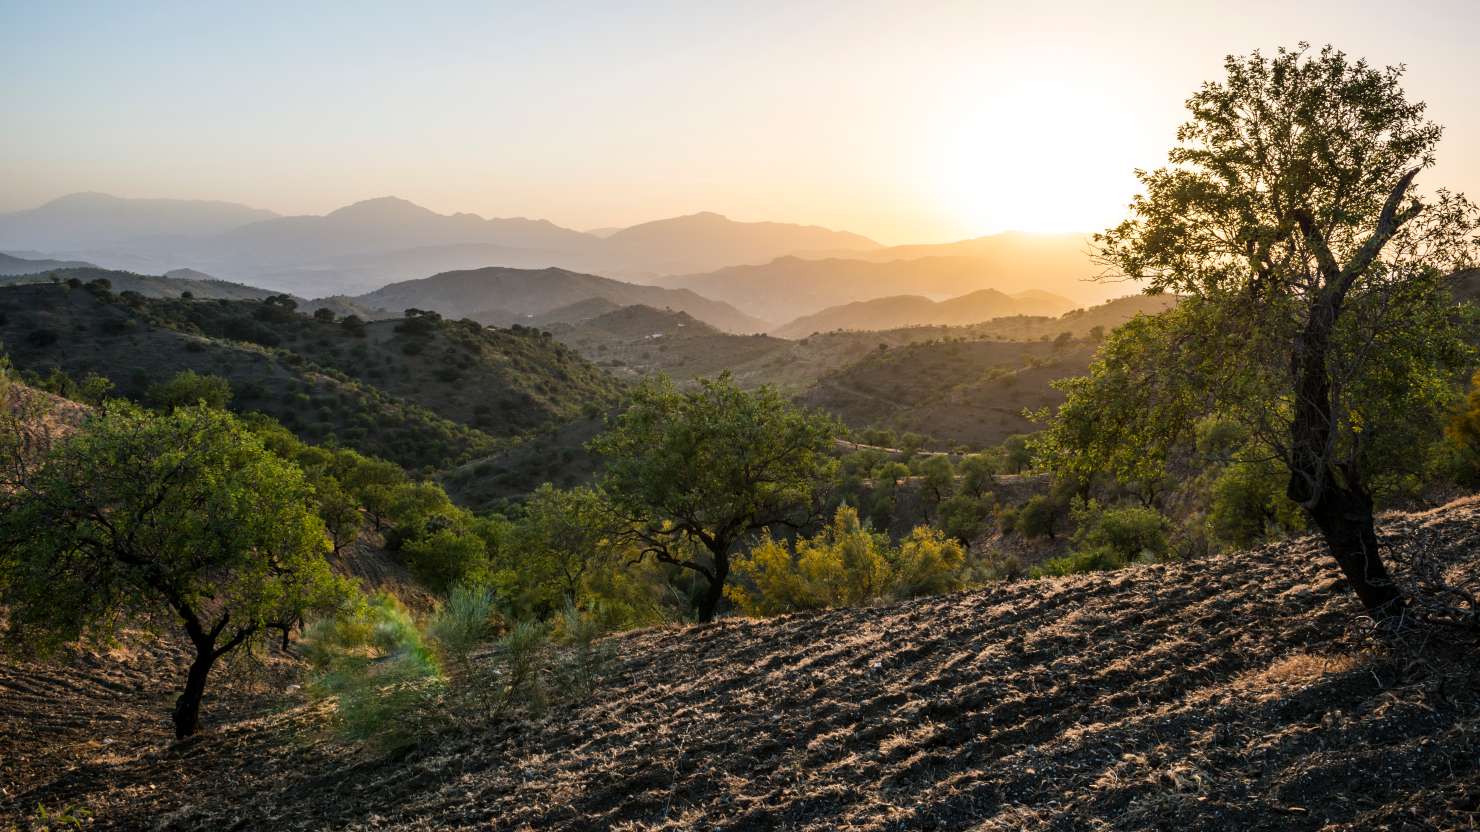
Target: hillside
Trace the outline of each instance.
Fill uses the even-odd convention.
[[[905,295],[926,296],[936,299],[956,297],[983,289],[993,289],[1006,293],[1045,288],[1074,299],[1056,311],[1063,311],[1088,294],[1077,282],[1093,273],[1082,270],[1073,273],[1065,289],[1065,266],[1056,264],[1051,272],[1038,269],[1038,260],[1012,261],[1006,257],[938,256],[877,260],[849,256],[817,259],[789,255],[761,265],[737,265],[706,273],[680,275],[655,279],[659,285],[690,289],[707,297],[731,303],[744,312],[778,324],[843,304]]]
[[[26,273],[0,279],[0,286],[50,283],[75,279],[85,283],[95,280],[107,280],[114,292],[135,292],[147,298],[178,298],[187,293],[198,299],[259,300],[273,296],[279,293],[242,284],[214,279],[208,275],[188,269],[177,270],[161,276],[140,274],[118,270],[85,266],[61,268],[39,273]]]
[[[535,270],[492,267],[473,270],[449,272],[421,279],[395,283],[352,299],[361,304],[398,313],[409,308],[429,309],[453,318],[470,317],[486,324],[509,325],[584,301],[605,300],[619,306],[639,304],[685,312],[720,329],[735,332],[763,331],[766,324],[742,314],[731,306],[687,291],[639,285],[555,268]]]
[[[77,380],[92,372],[109,378],[123,396],[144,397],[150,385],[185,369],[226,377],[234,389],[233,410],[266,412],[310,442],[334,440],[412,468],[443,467],[494,452],[500,441],[576,418],[590,405],[602,406],[616,397],[615,382],[572,352],[533,331],[474,330],[445,321],[417,333],[398,332],[401,321],[374,322],[358,338],[340,326],[273,309],[257,301],[145,300],[132,303],[63,284],[0,288],[0,336],[17,369],[44,375],[57,366]]]
[[[980,447],[997,444],[1010,435],[1034,431],[1038,427],[1022,413],[1062,403],[1063,395],[1049,385],[1052,381],[1086,372],[1096,344],[1080,340],[1060,348],[1049,342],[949,341],[912,344],[873,352],[856,363],[824,375],[799,398],[800,402],[829,411],[854,428],[880,427],[921,433],[946,446],[961,444]]]
[[[0,253],[0,275],[32,275],[60,269],[89,268],[92,264],[79,261],[65,261],[46,259],[28,259]]]
[[[790,340],[768,335],[741,336],[713,332],[710,328],[687,326],[683,314],[648,308],[645,312],[623,311],[637,321],[629,331],[611,323],[624,317],[592,318],[570,324],[547,325],[557,339],[575,348],[586,358],[620,376],[634,378],[662,371],[679,381],[730,371],[743,386],[773,385],[790,394],[802,393],[829,372],[841,370],[872,355],[882,345],[889,348],[932,341],[970,340],[1021,341],[1051,340],[1066,332],[1079,339],[1091,336],[1097,326],[1106,332],[1139,314],[1156,314],[1177,302],[1173,296],[1132,296],[1057,316],[1013,316],[960,327],[914,326],[875,331],[836,331]]]
[[[1027,581],[889,606],[641,631],[617,637],[617,668],[588,703],[563,706],[543,720],[498,722],[430,738],[406,752],[384,758],[328,738],[323,709],[284,689],[283,667],[275,662],[251,678],[234,672],[213,706],[216,728],[172,749],[160,714],[173,695],[159,668],[179,659],[162,649],[77,655],[67,669],[0,663],[0,818],[21,818],[38,803],[89,808],[94,829],[585,829],[1014,830],[1237,830],[1241,832],[1469,828],[1480,808],[1480,686],[1475,681],[1473,636],[1419,630],[1387,645],[1352,627],[1360,608],[1333,575],[1317,542],[1306,538],[1233,555],[1070,578]],[[1426,550],[1473,592],[1480,569],[1480,505],[1473,497],[1426,513],[1384,517],[1384,540],[1399,551]]]
[[[964,295],[937,302],[925,297],[911,295],[880,298],[831,307],[811,315],[803,316],[771,331],[774,336],[785,338],[802,338],[812,334],[837,330],[884,330],[910,326],[961,326],[1009,316],[1057,316],[1074,308],[1075,304],[1066,298],[1040,291],[1009,295],[994,289],[981,289]]]
[[[763,263],[793,252],[821,249],[857,252],[878,249],[880,244],[860,235],[818,227],[772,222],[739,222],[713,212],[700,213],[645,223],[620,230],[605,236],[600,246],[603,257],[623,273],[639,271],[670,274],[711,270],[729,265]]]

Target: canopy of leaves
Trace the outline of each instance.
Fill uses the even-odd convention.
[[[1302,48],[1227,59],[1225,81],[1207,84],[1187,102],[1192,118],[1181,128],[1167,168],[1138,174],[1146,192],[1133,201],[1131,219],[1097,237],[1100,254],[1112,271],[1146,282],[1149,291],[1189,295],[1175,311],[1134,322],[1111,336],[1088,377],[1065,384],[1069,397],[1041,449],[1057,464],[1132,480],[1157,476],[1168,450],[1199,415],[1217,412],[1246,426],[1258,453],[1293,463],[1299,454],[1320,460],[1295,466],[1347,488],[1373,492],[1420,456],[1410,452],[1421,435],[1430,435],[1453,394],[1455,370],[1468,359],[1461,318],[1443,285],[1444,275],[1474,259],[1475,208],[1462,197],[1442,190],[1422,198],[1411,187],[1418,173],[1431,164],[1441,129],[1424,118],[1424,105],[1408,101],[1400,87],[1401,69],[1376,69],[1328,47],[1314,54]],[[1297,416],[1308,426],[1295,433]]]
[[[46,648],[87,636],[106,640],[126,622],[152,622],[162,627],[194,623],[234,644],[258,634],[268,624],[294,620],[307,609],[331,606],[347,591],[328,569],[325,528],[310,506],[311,492],[299,468],[272,454],[241,422],[223,411],[195,406],[159,415],[119,402],[90,418],[81,430],[33,466],[14,458],[6,468],[0,519],[0,602],[9,607],[9,639],[29,647]]]
[[[646,382],[635,391],[631,406],[590,447],[605,458],[608,466],[601,482],[617,513],[640,530],[647,545],[660,559],[669,556],[666,542],[681,537],[724,552],[745,533],[805,515],[835,462],[827,453],[839,428],[831,419],[797,408],[770,386],[744,392],[726,376],[701,380],[697,388],[681,392],[666,377]]]

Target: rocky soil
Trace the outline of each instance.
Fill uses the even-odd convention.
[[[1014,583],[892,606],[644,631],[620,636],[618,666],[591,701],[559,708],[538,720],[508,720],[433,736],[391,756],[335,739],[327,707],[289,689],[291,668],[273,665],[234,681],[206,705],[207,733],[180,746],[169,743],[167,715],[179,659],[169,649],[75,656],[65,668],[0,664],[0,829],[23,824],[36,804],[85,806],[95,829],[656,830],[1469,830],[1480,820],[1480,652],[1473,634],[1418,624],[1384,641],[1371,635],[1317,543],[1307,539],[1185,564],[1137,567],[1110,574]],[[1399,562],[1417,553],[1438,559],[1450,580],[1476,588],[1480,562],[1480,500],[1385,519],[1384,539]]]

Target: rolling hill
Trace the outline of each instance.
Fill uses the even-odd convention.
[[[64,261],[48,259],[28,259],[0,253],[0,275],[33,275],[61,269],[86,268],[92,268],[92,264],[79,261]]]
[[[1073,308],[1075,304],[1067,299],[1047,292],[1037,291],[1010,296],[994,289],[982,289],[964,295],[937,302],[925,297],[911,295],[880,298],[832,307],[797,319],[773,330],[771,334],[785,338],[801,338],[812,334],[837,330],[882,330],[921,325],[960,326],[1010,316],[1056,316]]]
[[[493,453],[509,440],[581,417],[589,407],[603,408],[616,400],[615,381],[567,348],[531,330],[493,330],[444,321],[424,321],[416,328],[396,319],[369,323],[360,337],[338,324],[323,322],[254,300],[133,300],[89,289],[47,284],[0,288],[0,337],[17,369],[44,376],[55,366],[78,380],[90,372],[109,378],[121,394],[143,398],[150,385],[185,369],[226,377],[235,392],[230,406],[237,411],[262,411],[283,422],[310,443],[336,441],[414,469],[441,468]]]
[[[429,309],[451,317],[470,317],[484,323],[504,325],[520,322],[584,301],[605,300],[617,306],[643,304],[680,310],[729,332],[751,332],[764,330],[766,324],[744,315],[726,303],[714,301],[689,291],[639,285],[555,268],[533,270],[493,267],[445,273],[426,278],[392,284],[352,299],[360,304],[398,312],[410,308]]]
[[[818,227],[771,222],[739,222],[713,212],[702,213],[644,223],[617,231],[602,238],[600,253],[618,273],[646,272],[664,274],[706,271],[730,265],[763,263],[792,252],[821,249],[855,252],[871,251],[880,247],[878,243],[860,235]]]
[[[1469,828],[1480,805],[1480,707],[1471,635],[1423,630],[1403,642],[1362,637],[1352,625],[1361,609],[1332,572],[1317,538],[1300,538],[1245,552],[1077,577],[1020,581],[885,606],[642,630],[612,638],[617,662],[588,701],[566,704],[539,720],[473,718],[466,731],[451,726],[402,752],[384,755],[328,738],[330,714],[304,691],[289,687],[293,660],[276,656],[264,669],[272,685],[227,679],[212,705],[217,723],[189,744],[173,746],[163,719],[185,657],[156,642],[109,653],[77,653],[61,668],[6,659],[0,670],[0,818],[22,818],[37,805],[87,807],[90,829],[525,829],[974,830],[981,832],[1188,830],[1291,832]],[[1480,502],[1470,498],[1419,514],[1388,514],[1379,521],[1382,540],[1400,554],[1421,546],[1473,593],[1480,568]]]
[[[284,216],[226,203],[124,199],[98,194],[78,194],[23,212],[0,216],[0,246],[15,250],[59,252],[110,268],[157,273],[186,267],[300,296],[362,293],[384,285],[450,271],[488,267],[531,268],[557,267],[620,277],[650,276],[673,271],[706,271],[737,263],[761,263],[799,250],[826,249],[855,252],[878,248],[875,242],[851,233],[786,223],[734,221],[717,214],[702,212],[589,235],[536,218],[486,218],[469,213],[441,214],[394,196],[365,200],[322,215]]]
[[[879,427],[920,433],[947,447],[962,444],[979,448],[999,444],[1010,435],[1031,432],[1039,428],[1023,412],[1058,405],[1065,397],[1049,384],[1054,380],[1085,373],[1093,355],[1096,343],[1081,340],[1061,347],[1045,341],[981,341],[921,342],[874,352],[852,364],[824,375],[798,398],[801,402],[828,411],[855,428]]]
[[[199,299],[238,299],[261,300],[279,293],[242,284],[218,280],[202,273],[184,269],[160,276],[139,274],[123,271],[84,266],[56,269],[40,274],[28,274],[0,277],[0,286],[40,284],[77,280],[85,283],[95,280],[107,280],[114,292],[135,292],[147,298],[178,298],[187,293]]]
[[[705,296],[728,302],[747,313],[779,324],[844,304],[907,295],[943,299],[961,296],[987,288],[1010,294],[1031,289],[1048,290],[1072,298],[1064,309],[1075,305],[1085,293],[1077,281],[1087,274],[1066,271],[1066,265],[1055,266],[1053,271],[1044,271],[1038,259],[1017,263],[1004,256],[989,258],[973,256],[929,256],[907,259],[875,260],[859,257],[816,259],[788,255],[765,264],[734,266],[703,274],[690,274],[654,279],[658,285],[691,289]]]
[[[1136,315],[1159,313],[1177,302],[1174,296],[1128,296],[1059,316],[1009,316],[966,326],[914,326],[874,331],[832,331],[791,340],[768,335],[742,336],[718,332],[678,312],[637,307],[614,311],[612,315],[545,325],[558,339],[579,351],[583,356],[619,376],[635,378],[662,371],[680,382],[729,370],[743,387],[771,384],[792,395],[805,392],[827,373],[844,369],[882,349],[934,341],[1044,341],[1067,333],[1081,339],[1113,329]]]

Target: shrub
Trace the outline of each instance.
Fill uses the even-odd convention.
[[[304,655],[315,669],[317,675],[309,690],[317,695],[335,699],[337,706],[337,717],[341,730],[352,739],[373,739],[387,749],[413,744],[422,733],[427,714],[440,698],[444,684],[435,657],[409,613],[394,597],[384,593],[348,606],[336,616],[315,622],[305,630],[303,641]]]
[[[887,536],[864,527],[855,509],[844,505],[836,511],[832,524],[811,538],[799,538],[794,545],[767,537],[736,563],[736,574],[744,583],[729,587],[726,594],[747,614],[765,616],[800,610],[859,605],[884,598],[903,598],[954,590],[964,585],[965,550],[936,530],[918,526],[897,549],[891,546]]]
[[[927,595],[941,594],[959,589],[964,585],[963,570],[966,558],[965,548],[957,541],[947,538],[943,532],[926,526],[915,528],[901,544],[896,554],[892,557],[889,593],[892,597],[901,599]]]
[[[1015,516],[1015,528],[1017,532],[1027,538],[1047,537],[1051,540],[1055,535],[1055,530],[1060,513],[1060,507],[1050,498],[1044,495],[1035,495],[1020,507]]]
[[[1121,568],[1134,560],[1153,561],[1166,558],[1169,551],[1167,535],[1169,524],[1168,519],[1154,509],[1140,506],[1123,506],[1103,508],[1093,500],[1075,507],[1074,518],[1077,528],[1073,538],[1074,551],[1070,555],[1048,561],[1034,573],[1039,574],[1061,575]]]
[[[178,407],[185,407],[199,404],[215,409],[225,409],[232,397],[232,388],[225,378],[209,374],[201,374],[191,370],[183,370],[164,382],[150,385],[145,395],[150,403],[162,410],[168,411]]]

